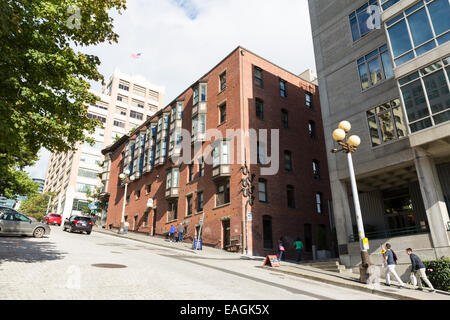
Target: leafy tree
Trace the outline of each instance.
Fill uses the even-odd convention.
[[[113,30],[113,20],[109,15],[110,10],[114,9],[120,12],[126,9],[125,0],[1,0],[0,6],[0,173],[8,172],[8,180],[13,180],[20,176],[17,171],[26,166],[33,164],[40,149],[45,148],[52,152],[65,152],[75,149],[77,142],[87,141],[93,143],[92,139],[88,137],[101,122],[89,118],[87,105],[95,103],[98,99],[95,95],[89,92],[90,85],[88,81],[103,81],[103,76],[97,71],[100,61],[98,57],[78,52],[72,47],[82,47],[96,45],[105,42],[117,42],[118,36]],[[15,180],[8,185],[0,182],[0,194],[21,194],[23,179]]]
[[[17,195],[28,196],[32,196],[36,194],[40,185],[36,182],[32,181],[29,177],[28,173],[25,172],[13,167],[6,167],[1,171],[0,178],[0,186],[2,186],[0,193],[7,198],[12,199],[17,199]]]
[[[22,201],[19,210],[22,213],[30,217],[33,217],[39,221],[44,217],[46,213],[49,200],[50,197],[54,197],[56,195],[53,193],[46,193],[44,194],[37,194]]]

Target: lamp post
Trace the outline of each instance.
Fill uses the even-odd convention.
[[[368,251],[369,249],[369,244],[368,240],[365,236],[364,228],[361,211],[353,163],[352,158],[352,153],[357,151],[357,147],[361,144],[361,140],[359,136],[355,135],[349,136],[349,132],[351,129],[351,124],[347,121],[342,121],[339,126],[333,133],[333,138],[340,145],[341,149],[333,149],[331,153],[344,152],[347,154],[347,159],[349,168],[352,191],[354,204],[359,237],[362,262],[360,266],[360,281],[366,284],[368,277],[368,269],[370,264],[371,264]]]
[[[135,180],[135,177],[133,176],[129,177],[130,173],[130,170],[128,169],[127,168],[124,172],[119,175],[119,177],[125,185],[124,196],[122,212],[121,221],[119,230],[118,234],[123,234],[124,232],[124,223],[125,223],[124,219],[126,202],[127,192],[127,185]]]

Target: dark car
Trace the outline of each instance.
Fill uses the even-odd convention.
[[[42,218],[42,223],[51,224],[61,226],[62,220],[62,218],[60,214],[50,213],[48,214]]]
[[[85,232],[89,235],[91,233],[93,225],[92,219],[90,217],[80,216],[71,216],[70,218],[66,218],[64,222],[63,229],[64,231],[69,230],[69,232]]]
[[[38,222],[20,213],[13,209],[5,207],[0,207],[0,235],[25,235],[32,236],[36,238],[40,238],[44,236],[50,234],[50,229],[48,225]]]

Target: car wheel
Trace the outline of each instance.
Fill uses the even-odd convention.
[[[33,237],[38,238],[42,238],[45,233],[45,230],[42,228],[36,228],[33,233]]]
[[[91,234],[91,231],[89,231],[85,233],[87,233],[87,235],[89,235]]]

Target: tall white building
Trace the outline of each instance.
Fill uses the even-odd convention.
[[[51,154],[45,180],[44,192],[53,192],[57,195],[52,202],[52,211],[63,215],[63,219],[74,214],[79,214],[84,206],[87,206],[86,190],[93,190],[97,187],[103,188],[102,182],[99,176],[103,159],[101,152],[103,148],[113,143],[115,139],[128,133],[134,128],[140,125],[160,109],[163,105],[164,88],[152,84],[141,76],[125,74],[116,69],[101,92],[94,92],[100,99],[96,104],[89,106],[89,117],[102,120],[103,128],[97,128],[92,136],[95,140],[95,145],[91,146],[87,143],[80,144],[75,152]]]

